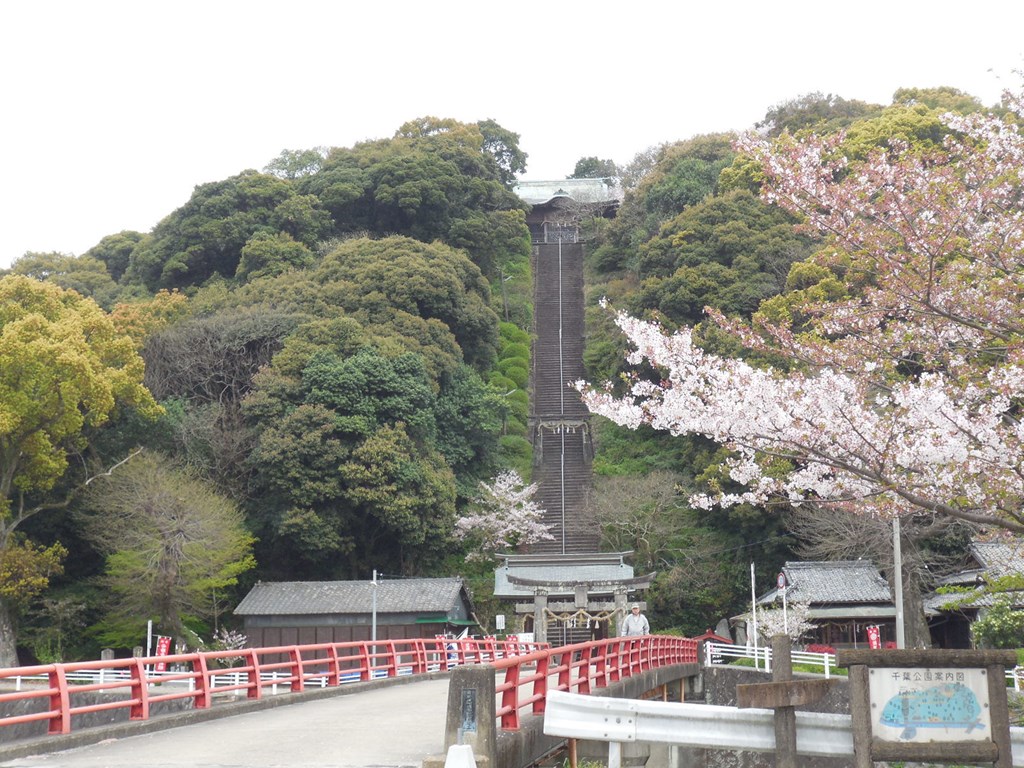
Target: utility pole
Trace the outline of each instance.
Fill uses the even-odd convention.
[[[902,556],[901,551],[901,528],[900,519],[897,515],[893,521],[894,580],[895,594],[894,598],[895,606],[896,641],[897,649],[906,649],[903,594]]]
[[[377,570],[374,568],[372,578],[372,598],[371,621],[371,636],[373,661],[371,662],[371,666],[375,663],[377,631]]]

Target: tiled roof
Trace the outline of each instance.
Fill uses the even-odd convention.
[[[988,575],[996,577],[1014,574],[1024,574],[1024,544],[1016,542],[990,541],[992,542],[973,542],[971,546],[972,553],[978,561],[982,568]]]
[[[924,599],[924,607],[926,615],[934,615],[941,611],[952,611],[963,610],[968,612],[978,609],[991,607],[998,602],[1009,598],[1014,609],[1024,608],[1024,592],[987,592],[983,589],[976,589],[969,593],[951,594],[943,594],[933,593]]]
[[[327,614],[368,614],[372,611],[374,586],[368,581],[332,581],[328,582],[277,582],[256,584],[235,609],[235,615],[304,615]],[[378,613],[448,613],[459,601],[463,582],[457,578],[425,578],[419,579],[378,580],[376,588]]]
[[[888,603],[892,600],[889,585],[872,562],[864,560],[850,561],[829,561],[787,562],[783,568],[788,584],[787,601],[814,604]],[[774,591],[761,600],[775,599]]]
[[[995,541],[987,542],[974,541],[970,546],[971,553],[979,567],[963,571],[943,579],[942,585],[966,587],[979,586],[966,594],[931,594],[923,601],[926,613],[933,614],[941,610],[956,610],[962,606],[965,611],[990,607],[1000,600],[1010,597],[1015,608],[1024,607],[1024,592],[990,592],[985,589],[985,584],[1001,577],[1015,574],[1024,575],[1024,545],[1018,542]],[[960,605],[949,605],[952,600]],[[973,595],[972,599],[967,600],[968,595]]]
[[[622,200],[622,190],[609,184],[602,179],[565,179],[550,181],[520,181],[513,190],[523,201],[533,205],[546,203],[558,197],[567,197],[578,203],[604,203]]]
[[[599,554],[579,554],[523,555],[509,556],[495,571],[495,595],[501,597],[532,596],[533,588],[513,584],[509,581],[510,576],[553,585],[559,584],[623,582],[634,578],[634,568],[625,562],[623,553],[603,553]],[[552,596],[572,594],[572,588],[550,592]]]

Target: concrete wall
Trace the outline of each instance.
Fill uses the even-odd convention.
[[[445,749],[456,744],[470,744],[479,768],[517,768],[532,765],[565,743],[563,738],[544,735],[543,730],[543,715],[532,715],[525,711],[521,713],[520,729],[513,731],[501,731],[495,727],[495,671],[488,665],[459,667],[452,672],[449,694]],[[604,688],[592,691],[592,695],[616,698],[640,698],[649,692],[667,686],[675,690],[678,701],[679,680],[699,675],[698,664],[680,664],[648,671],[625,679]],[[476,702],[474,731],[468,733],[461,727],[466,718],[465,705],[467,691],[472,691],[472,698]],[[446,755],[430,756],[423,763],[423,768],[443,768]]]
[[[127,707],[75,715],[72,719],[72,727],[73,731],[129,722],[129,711]],[[49,721],[40,720],[0,728],[0,744],[41,737],[47,737]],[[0,702],[0,718],[14,717],[43,712],[49,710],[49,697]],[[171,701],[157,702],[151,705],[150,712],[151,718],[192,709],[192,701],[185,698]],[[128,695],[120,696],[98,693],[75,693],[72,704],[77,707],[98,704],[126,699]],[[60,735],[49,738],[60,739]]]

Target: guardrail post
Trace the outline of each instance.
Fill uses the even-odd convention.
[[[521,665],[513,665],[506,668],[502,685],[500,726],[502,730],[518,730],[520,725],[519,714],[519,694]]]
[[[340,662],[337,645],[333,644],[327,648],[328,667],[327,684],[332,687],[338,687],[341,683]]]
[[[193,671],[196,677],[191,681],[195,687],[196,694],[193,700],[195,709],[209,709],[212,703],[211,684],[212,683],[210,671],[208,667],[207,658],[205,654],[199,653],[193,663]]]
[[[293,692],[302,692],[305,688],[305,675],[300,648],[297,646],[293,646],[289,649],[290,665],[290,672],[292,679],[290,689]]]
[[[536,662],[536,675],[534,683],[533,694],[534,700],[532,710],[533,714],[543,714],[546,706],[546,699],[548,688],[548,679],[550,663],[551,658],[550,654],[546,654]]]
[[[248,658],[247,683],[246,693],[247,699],[261,699],[263,691],[261,676],[260,663],[257,649],[245,649]]]
[[[606,643],[596,647],[597,657],[595,665],[595,686],[598,688],[603,688],[608,686],[608,662],[609,644]]]
[[[591,660],[594,649],[592,645],[589,645],[582,650],[580,659],[581,665],[578,669],[578,673],[577,677],[578,683],[577,692],[583,694],[589,694],[591,690]]]
[[[387,677],[398,677],[398,655],[395,642],[389,639],[385,644],[387,656]]]
[[[486,765],[496,766],[497,747],[495,668],[491,665],[461,665],[452,671],[449,686],[446,722],[445,753],[453,745],[471,745],[475,758],[486,758]]]
[[[375,655],[371,649],[370,643],[366,642],[361,642],[360,647],[362,658],[362,669],[360,675],[360,681],[367,681],[373,679],[373,668],[375,664]]]
[[[412,641],[411,653],[413,659],[412,674],[415,675],[424,673],[428,671],[427,656],[424,639],[417,638]]]
[[[58,713],[56,717],[49,719],[48,734],[65,734],[70,733],[71,727],[70,700],[65,670],[63,665],[57,664],[49,674],[49,682],[51,690],[50,701],[50,710]]]
[[[146,668],[141,659],[136,658],[131,668],[131,683],[132,697],[137,702],[130,707],[129,720],[147,720],[149,716],[149,694]]]

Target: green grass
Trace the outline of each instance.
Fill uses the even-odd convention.
[[[819,664],[801,663],[796,663],[792,665],[792,672],[797,673],[825,674],[824,666]],[[745,659],[738,659],[730,663],[730,666],[738,666],[755,668],[755,660],[743,658]],[[839,668],[832,666],[829,671],[829,675],[847,676],[847,670],[844,668]],[[762,669],[764,665],[762,661],[759,665]]]

